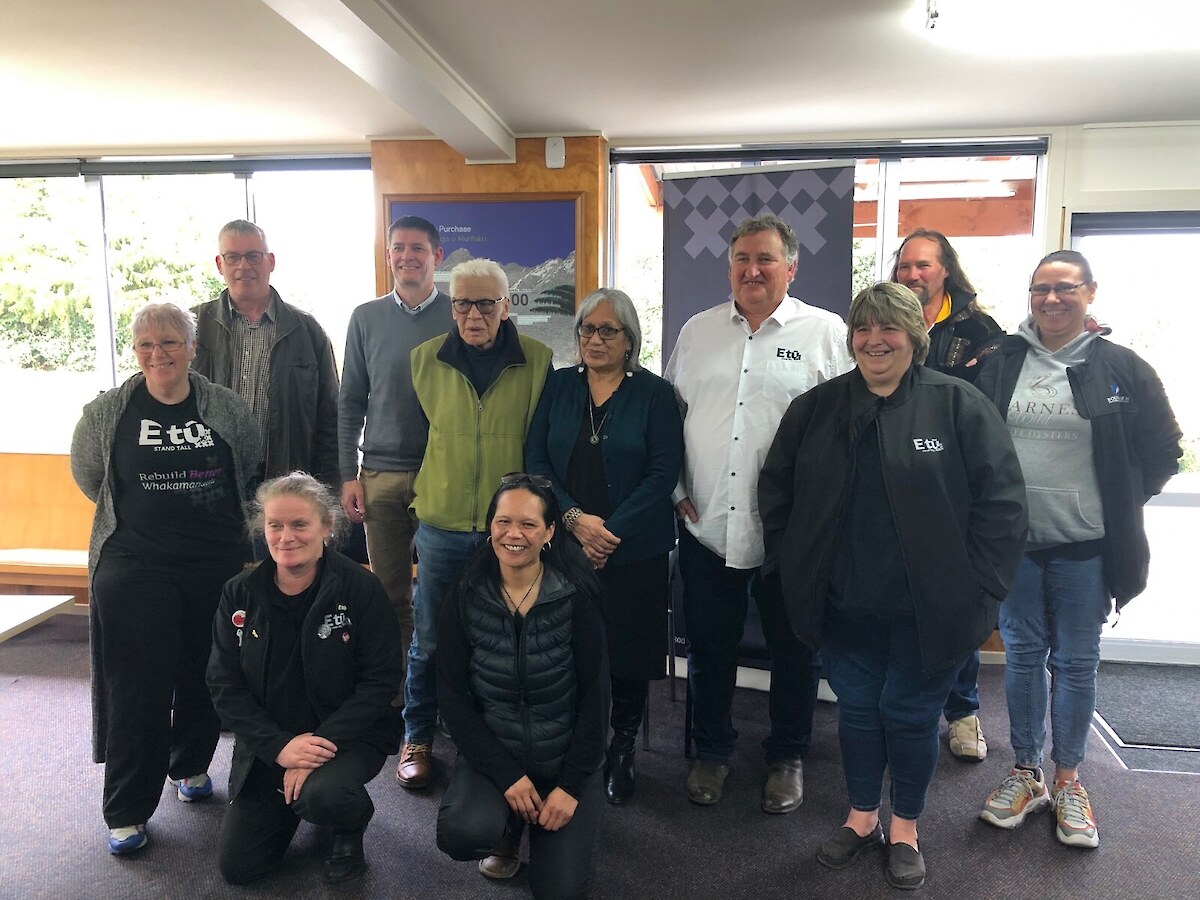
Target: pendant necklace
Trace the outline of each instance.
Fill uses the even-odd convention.
[[[522,608],[529,597],[533,589],[540,581],[543,571],[539,569],[538,575],[533,579],[519,604],[514,604],[510,595],[505,587],[501,583],[501,590],[514,615],[521,613]]]
[[[611,407],[607,409],[601,419],[598,428],[594,418],[594,413],[595,407],[589,392],[589,419],[591,431],[591,435],[588,442],[593,445],[597,445],[600,441],[600,433],[611,411]]]

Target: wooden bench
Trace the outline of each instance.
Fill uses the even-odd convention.
[[[84,606],[87,602],[88,579],[86,550],[64,550],[40,548],[17,548],[13,549],[0,549],[0,588],[4,593],[31,596],[69,592]]]
[[[87,567],[86,550],[95,506],[81,493],[71,477],[68,457],[64,455],[2,453],[0,457],[0,593],[26,596],[71,594],[82,608],[87,602]]]

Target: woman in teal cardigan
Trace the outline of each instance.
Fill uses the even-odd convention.
[[[590,294],[577,309],[575,324],[579,340],[579,366],[555,371],[548,378],[528,433],[525,450],[525,470],[549,478],[563,512],[563,524],[596,568],[602,584],[612,683],[611,739],[605,765],[606,798],[616,806],[628,800],[634,789],[634,744],[650,679],[664,678],[667,649],[668,555],[675,542],[675,519],[671,498],[683,461],[682,421],[672,387],[664,380],[638,366],[641,332],[634,304],[622,290],[603,289]]]

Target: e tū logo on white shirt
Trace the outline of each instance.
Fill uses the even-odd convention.
[[[916,451],[928,453],[933,452],[942,452],[944,449],[942,442],[938,439],[934,438],[914,438],[913,444]]]

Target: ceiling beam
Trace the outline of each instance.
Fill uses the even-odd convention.
[[[268,7],[471,162],[515,162],[515,136],[509,127],[385,0],[262,0]]]

